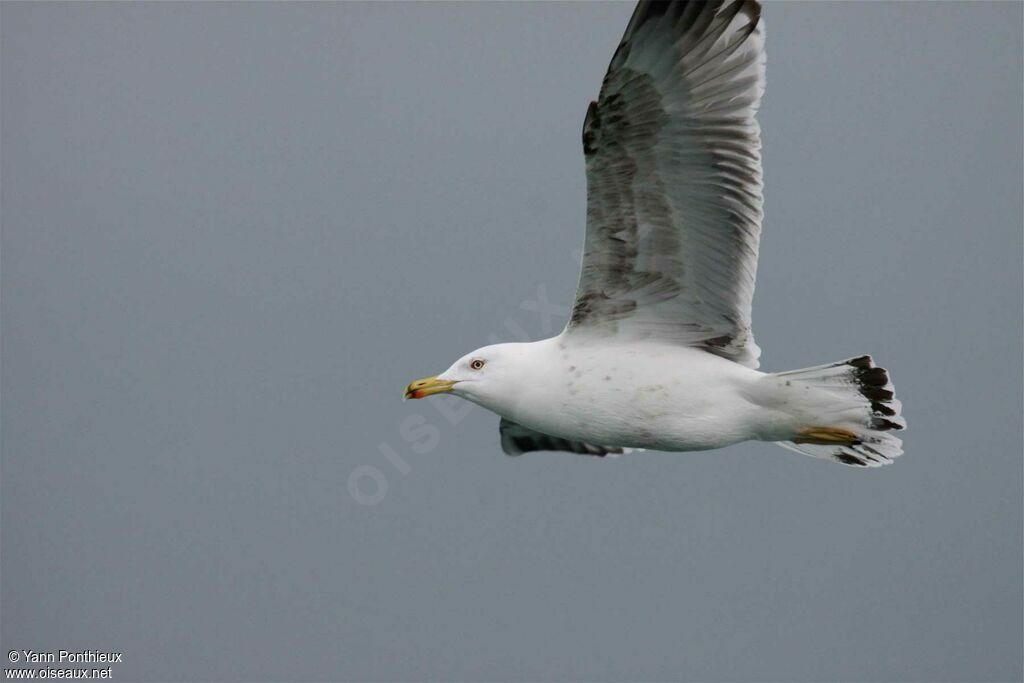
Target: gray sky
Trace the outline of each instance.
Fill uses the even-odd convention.
[[[499,451],[496,416],[448,402],[400,402],[401,387],[491,339],[554,333],[563,323],[537,314],[543,299],[564,307],[574,290],[585,211],[580,125],[631,10],[630,4],[4,4],[0,6],[2,57],[2,501],[2,650],[100,649],[125,653],[114,680],[470,680],[935,681],[1021,680],[1022,672],[1022,365],[1022,5],[1018,3],[772,3],[767,7],[768,91],[762,109],[767,208],[753,321],[765,370],[786,370],[870,352],[892,372],[909,424],[905,456],[885,470],[858,472],[755,442],[711,453],[639,456],[610,461],[561,455],[507,458]]]

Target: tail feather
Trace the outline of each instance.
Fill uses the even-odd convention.
[[[902,405],[895,397],[894,388],[887,371],[875,365],[871,357],[865,355],[835,363],[775,374],[786,383],[815,388],[814,420],[820,424],[808,424],[789,441],[778,442],[780,446],[816,458],[830,460],[857,467],[876,467],[888,464],[903,453],[902,440],[892,433],[906,428],[906,422],[901,414]]]

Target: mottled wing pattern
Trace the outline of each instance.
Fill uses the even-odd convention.
[[[552,436],[530,429],[507,419],[502,418],[500,424],[501,447],[507,455],[516,456],[535,451],[566,451],[580,454],[598,456],[602,457],[609,454],[617,455],[624,452],[622,448],[598,446],[578,441],[573,441]]]
[[[566,332],[570,334],[615,334],[697,346],[756,369],[759,353],[751,332],[751,302],[754,289],[762,210],[762,190],[759,127],[754,117],[764,89],[764,33],[759,4],[753,0],[658,2],[640,0],[605,76],[598,101],[589,105],[583,133],[588,189],[586,241],[577,297]]]

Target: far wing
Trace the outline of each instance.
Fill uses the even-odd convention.
[[[502,418],[500,424],[501,445],[503,450],[507,455],[516,456],[535,451],[566,451],[580,454],[598,456],[602,457],[609,454],[615,455],[624,453],[624,448],[598,446],[578,441],[573,441],[552,436],[532,430],[512,421]]]

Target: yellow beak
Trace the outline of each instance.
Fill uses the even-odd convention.
[[[412,382],[405,388],[404,398],[420,399],[435,394],[444,393],[449,392],[456,382],[448,380],[439,380],[436,376],[420,379]]]

